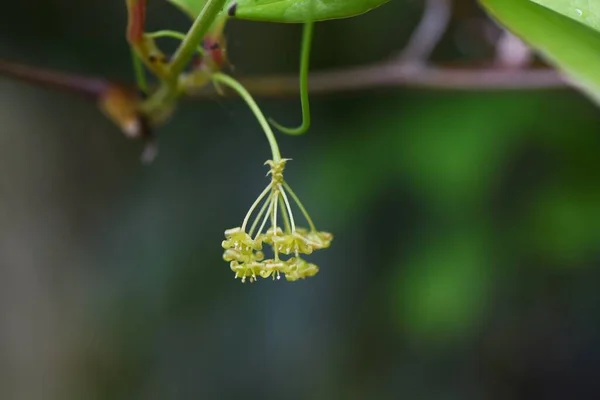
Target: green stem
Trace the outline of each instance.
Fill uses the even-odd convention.
[[[300,88],[302,115],[302,124],[295,128],[291,128],[285,127],[275,121],[271,117],[270,123],[280,131],[287,134],[294,135],[300,135],[306,133],[310,127],[311,121],[308,87],[308,79],[310,60],[310,55],[314,26],[314,22],[310,21],[304,24],[301,55],[300,70]]]
[[[185,40],[186,35],[184,33],[172,30],[161,30],[153,32],[148,33],[145,35],[153,39],[164,38],[169,38],[176,39],[181,41]],[[204,54],[204,49],[199,44],[196,48],[196,51],[201,54]]]
[[[277,236],[277,211],[278,207],[277,200],[278,196],[277,189],[275,189],[273,200],[273,212],[271,216],[271,223],[273,230],[273,236]],[[279,253],[276,246],[275,245],[275,241],[273,241],[274,247],[273,245],[274,259],[275,261],[279,261]]]
[[[219,72],[212,74],[212,79],[229,87],[239,94],[247,104],[257,119],[264,131],[271,148],[272,156],[272,160],[276,162],[281,160],[280,151],[273,132],[269,124],[258,106],[248,91],[238,81],[227,75]]]
[[[197,47],[201,42],[204,36],[217,16],[223,8],[227,0],[208,0],[203,8],[186,35],[186,36],[175,53],[170,68],[171,77],[176,79],[183,70],[195,52]]]
[[[248,232],[248,235],[253,236],[254,231],[264,214],[268,206],[272,204],[272,199],[271,197],[267,197],[255,219],[250,228]]]
[[[292,229],[289,218],[288,213],[285,207],[284,201],[282,196],[279,196],[279,205],[281,214],[284,220],[285,232],[286,233],[291,233],[295,231],[295,229]]]
[[[158,30],[160,31],[150,32],[146,33],[145,35],[151,38],[162,38],[166,37],[171,38],[178,39],[181,41],[185,40],[186,34],[183,33],[178,31],[170,30]]]
[[[140,90],[145,93],[148,93],[148,87],[144,67],[139,57],[136,52],[132,49],[131,51],[133,68],[137,84]]]
[[[227,0],[207,0],[204,6],[187,33],[175,53],[170,64],[168,77],[162,83],[161,87],[145,102],[141,106],[141,110],[147,115],[151,115],[158,110],[172,102],[176,98],[179,93],[178,82],[179,75],[181,74],[202,41],[204,36],[216,18],[223,8]]]
[[[291,219],[291,233],[295,233],[296,230],[294,218],[291,208],[291,206],[284,189],[281,184],[280,186],[279,184],[279,189],[281,193],[281,198],[286,206],[287,214],[289,214],[289,218]],[[285,211],[284,210],[284,215],[286,215]]]
[[[245,232],[245,229],[248,222],[253,212],[264,197],[268,194],[271,189],[272,184],[269,184],[258,197],[250,208],[245,217],[243,221],[241,229]]]
[[[257,232],[254,239],[255,240],[260,236],[267,222],[271,215],[271,211],[273,206],[277,206],[275,204],[275,200],[274,196],[270,196],[272,197],[268,198],[269,204],[267,211]],[[253,230],[252,228],[251,231]]]

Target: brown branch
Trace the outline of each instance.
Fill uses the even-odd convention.
[[[544,89],[563,87],[568,84],[556,71],[549,69],[525,69],[505,68],[497,65],[477,68],[440,66],[428,64],[427,59],[445,32],[451,12],[451,0],[426,0],[422,18],[405,49],[398,55],[387,61],[375,64],[311,73],[309,80],[309,90],[311,94],[321,94],[382,88],[403,87],[427,88],[441,90],[511,90]],[[74,92],[94,98],[106,90],[110,83],[102,79],[81,77],[74,75],[40,69],[33,67],[0,60],[0,75],[5,75],[42,86]],[[278,97],[296,95],[299,91],[296,75],[243,77],[239,80],[253,95],[265,97]],[[153,44],[144,42],[143,30],[144,26],[147,0],[126,0],[128,15],[127,40],[138,50],[146,55],[148,44],[154,51],[158,51]],[[214,95],[215,89],[207,86],[188,94],[192,98],[201,98]],[[149,57],[141,57],[145,62]]]
[[[422,66],[418,68],[411,64],[385,63],[377,65],[356,67],[311,73],[309,81],[309,90],[311,94],[325,94],[364,90],[409,87],[442,90],[465,90],[469,91],[488,90],[525,90],[561,88],[567,86],[567,82],[553,69],[516,69]],[[240,81],[253,95],[261,97],[282,97],[296,95],[299,91],[296,75],[241,77]],[[189,96],[193,98],[209,97],[215,94],[214,88],[207,88]]]
[[[567,82],[555,71],[550,69],[526,69],[506,68],[496,65],[478,68],[438,66],[427,63],[429,57],[446,31],[451,16],[452,0],[425,0],[423,16],[405,48],[397,55],[386,61],[376,64],[326,71],[313,72],[309,78],[309,91],[312,95],[382,88],[405,87],[427,88],[441,90],[506,90],[549,89],[567,86]],[[296,75],[243,77],[239,80],[253,95],[265,97],[278,97],[295,95],[300,91]],[[206,97],[214,94],[214,88],[203,88],[190,97]]]
[[[146,144],[142,159],[145,163],[150,161],[156,156],[156,145],[147,119],[139,113],[138,106],[140,99],[136,87],[132,85],[123,85],[100,78],[83,76],[49,70],[11,62],[0,60],[0,76],[6,76],[34,86],[71,93],[92,101],[96,102],[105,115],[115,123],[128,138],[141,138]]]
[[[77,94],[78,95],[91,100],[96,100],[106,91],[110,84],[107,80],[101,78],[81,76],[73,74],[30,66],[24,64],[0,60],[0,76],[6,76],[35,86]]]
[[[444,35],[450,21],[451,13],[452,0],[425,0],[424,11],[420,21],[411,36],[406,46],[393,60],[401,62],[411,62],[415,64],[421,65],[427,62],[437,45]]]
[[[334,70],[313,72],[310,77],[309,86],[311,94],[330,94],[330,93],[401,87],[409,87],[442,90],[517,90],[550,89],[564,87],[568,84],[557,72],[551,69],[520,69],[491,67],[487,68],[447,67],[425,65],[417,68],[413,65],[394,62],[365,66],[360,66]],[[110,84],[106,79],[78,76],[0,60],[0,75],[24,81],[37,86],[68,91],[94,99],[104,92]],[[254,95],[262,97],[283,97],[297,94],[299,90],[296,74],[292,75],[256,76],[243,77],[238,80]],[[190,94],[189,98],[204,98],[212,96],[216,93],[212,87],[206,87],[200,91]]]

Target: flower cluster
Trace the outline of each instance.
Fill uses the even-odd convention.
[[[271,182],[258,197],[248,212],[241,226],[225,231],[226,240],[222,241],[222,246],[225,250],[223,256],[224,260],[230,263],[231,270],[235,272],[235,276],[243,282],[247,279],[251,282],[256,281],[258,277],[280,279],[282,273],[289,282],[313,276],[319,271],[317,266],[304,260],[300,255],[309,255],[315,250],[323,249],[329,247],[333,238],[332,233],[317,231],[305,208],[290,187],[283,178],[283,172],[287,159],[281,159],[276,161],[270,160],[265,163],[270,166]],[[303,214],[309,225],[309,229],[297,227],[292,210],[288,194]],[[270,247],[273,258],[266,259],[262,249],[265,245]],[[262,202],[262,204],[252,224],[248,227],[250,218]],[[283,228],[278,225],[278,212],[280,212],[283,222]],[[263,233],[265,226],[270,220],[270,227]]]

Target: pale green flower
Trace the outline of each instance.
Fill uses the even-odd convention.
[[[333,238],[330,233],[317,231],[308,213],[298,198],[284,179],[284,168],[289,159],[282,159],[277,161],[270,160],[265,163],[270,167],[269,174],[271,181],[252,205],[241,226],[227,230],[222,246],[225,250],[223,256],[224,260],[230,262],[230,266],[236,277],[245,282],[246,278],[251,282],[256,281],[257,277],[279,279],[283,273],[287,281],[294,281],[316,275],[320,269],[315,265],[307,262],[298,256],[301,254],[310,255],[313,251],[329,247]],[[302,212],[311,229],[296,227],[296,220],[292,210],[292,203]],[[264,260],[263,245],[269,246],[274,258]],[[250,218],[255,215],[254,220],[250,224]],[[286,259],[282,256],[293,256]]]

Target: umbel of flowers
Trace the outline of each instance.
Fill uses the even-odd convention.
[[[271,181],[259,196],[249,210],[241,226],[224,231],[226,239],[221,244],[225,250],[223,256],[224,260],[230,262],[231,269],[243,283],[247,279],[251,282],[256,281],[258,277],[278,279],[283,275],[289,282],[313,276],[319,271],[317,266],[304,260],[300,255],[310,255],[313,251],[329,247],[333,238],[330,233],[318,231],[299,199],[284,179],[283,174],[287,159],[266,161],[270,168],[269,174]],[[309,225],[309,229],[298,227],[292,211],[292,202],[302,212]],[[267,246],[274,257],[266,259],[262,249]],[[249,221],[255,213],[255,217],[251,225]],[[264,231],[268,223],[269,227]]]
[[[270,182],[251,206],[240,226],[225,231],[225,239],[222,243],[224,260],[230,263],[230,268],[241,281],[255,282],[259,277],[277,279],[283,275],[288,282],[313,276],[319,271],[317,266],[304,260],[300,255],[308,255],[317,250],[329,247],[333,238],[332,234],[317,230],[305,207],[284,178],[284,170],[288,159],[282,158],[271,127],[248,91],[238,82],[229,76],[221,73],[213,73],[212,77],[214,84],[227,86],[236,91],[245,101],[257,119],[267,138],[271,149],[272,158],[265,163],[270,167],[268,174]],[[291,207],[299,209],[308,224],[308,228],[299,227]],[[273,258],[266,258],[264,251],[267,246]],[[250,221],[254,214],[254,220]]]
[[[333,238],[330,233],[318,231],[305,208],[284,178],[284,170],[288,159],[283,159],[271,127],[255,101],[242,84],[220,70],[226,62],[225,39],[223,33],[228,16],[223,14],[210,16],[210,12],[219,13],[218,1],[208,1],[213,5],[198,17],[187,35],[172,31],[144,32],[146,0],[127,0],[129,19],[127,36],[135,54],[134,60],[142,62],[163,83],[139,108],[148,116],[161,116],[152,120],[155,124],[170,115],[175,98],[182,93],[192,93],[211,81],[219,93],[227,86],[238,93],[250,108],[265,133],[271,149],[271,159],[266,162],[269,167],[270,182],[250,208],[241,225],[225,231],[225,239],[222,243],[224,260],[230,263],[230,268],[241,281],[255,282],[258,277],[280,279],[282,275],[290,282],[316,275],[319,270],[317,266],[304,260],[302,256],[310,255],[313,251],[329,247]],[[273,121],[273,125],[284,133],[293,134],[303,133],[309,127],[304,121],[309,121],[306,86],[306,76],[308,72],[308,56],[313,23],[305,25],[301,75],[302,86],[303,123],[300,128],[286,128]],[[168,60],[153,41],[162,37],[175,37],[183,40],[172,60]],[[298,226],[292,208],[299,209],[308,224],[308,228]],[[194,51],[198,54],[190,71],[186,72],[184,68]],[[147,90],[143,72],[136,68],[140,88]],[[209,29],[203,32],[202,22],[210,23]],[[202,34],[202,45],[196,42]],[[269,258],[265,257],[265,249]]]

